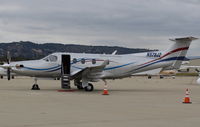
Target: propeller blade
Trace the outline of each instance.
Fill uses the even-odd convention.
[[[7,79],[10,80],[11,78],[11,68],[10,64],[11,60],[10,52],[8,50],[7,53],[7,65],[5,65],[3,66],[7,68]]]
[[[9,67],[7,70],[7,79],[10,80],[11,78],[11,73],[10,75],[11,71]]]
[[[10,64],[11,58],[9,50],[7,53],[7,64]]]

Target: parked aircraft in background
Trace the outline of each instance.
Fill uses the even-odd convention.
[[[178,71],[180,72],[186,70],[188,73],[190,69],[194,69],[198,72],[199,69],[200,71],[200,66],[192,66],[187,64],[191,64],[190,63],[191,60],[195,60],[200,59],[200,56],[189,56],[191,57],[186,57],[185,62],[184,60],[179,70]]]
[[[2,80],[4,76],[7,76],[7,69],[1,68],[0,66],[0,77]],[[16,74],[15,73],[11,73],[11,78],[14,79],[14,77]]]
[[[184,71],[189,72],[189,69],[195,69],[198,73],[198,71],[200,68],[200,66],[191,66],[187,64],[189,64],[191,60],[195,60],[200,59],[200,56],[188,56],[186,57],[185,58],[183,62],[182,60],[182,63],[179,69],[177,70],[178,69],[168,70],[161,70],[161,72],[159,74],[161,78],[166,75],[176,75],[177,72],[186,72]]]
[[[89,82],[96,82],[100,80],[114,79],[128,77],[134,74],[151,70],[158,69],[179,69],[183,60],[184,60],[189,47],[192,40],[196,40],[198,38],[190,37],[186,37],[182,38],[170,39],[170,40],[175,42],[169,49],[163,52],[158,52],[160,51],[155,52],[141,53],[121,55],[114,55],[115,53],[110,55],[102,54],[96,54],[74,53],[54,53],[42,59],[38,60],[25,61],[13,62],[9,62],[1,66],[2,67],[8,70],[8,75],[10,75],[9,71],[13,72],[20,75],[35,77],[35,84],[33,85],[33,89],[39,89],[37,82],[37,77],[43,77],[50,78],[61,77],[62,88],[70,88],[70,80],[74,80],[74,85],[79,89],[85,89],[85,91],[93,91],[93,85]]]

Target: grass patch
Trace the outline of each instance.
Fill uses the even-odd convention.
[[[198,76],[198,73],[190,73],[184,72],[186,73],[177,73],[176,76]]]

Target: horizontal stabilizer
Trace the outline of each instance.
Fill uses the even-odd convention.
[[[169,40],[177,42],[178,40],[178,42],[182,42],[189,41],[189,42],[193,40],[197,40],[199,38],[191,37],[183,37],[185,38],[181,38],[169,39]]]

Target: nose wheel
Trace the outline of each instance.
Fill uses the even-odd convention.
[[[39,85],[37,84],[33,84],[31,91],[32,90],[40,90]]]

